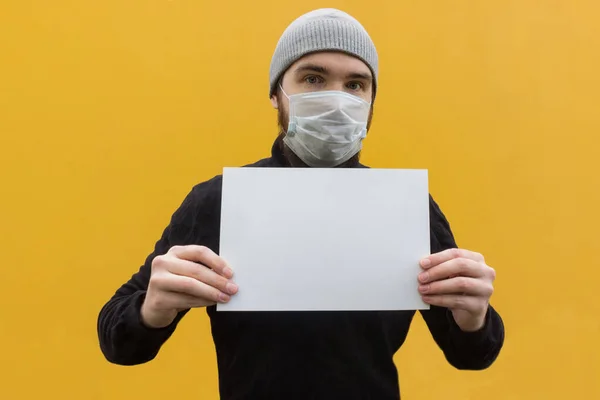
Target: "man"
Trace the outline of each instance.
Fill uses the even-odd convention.
[[[220,394],[222,399],[399,399],[399,385],[393,356],[405,340],[415,311],[347,312],[217,312],[215,304],[229,301],[239,290],[233,278],[235,266],[218,256],[222,176],[218,176],[195,186],[177,210],[154,249],[138,272],[114,294],[99,313],[98,330],[101,349],[108,360],[116,364],[133,365],[151,361],[190,308],[207,307],[218,360]],[[378,59],[376,49],[364,28],[351,16],[335,9],[320,9],[300,17],[287,28],[275,49],[270,70],[270,98],[279,115],[280,133],[272,147],[272,156],[251,165],[255,167],[325,167],[366,168],[359,163],[361,144],[369,127],[377,88]],[[489,304],[495,273],[480,254],[458,249],[448,223],[435,201],[430,196],[431,255],[421,260],[423,271],[419,277],[419,291],[432,309],[420,311],[434,339],[451,365],[459,369],[483,370],[494,362],[504,342],[504,327],[500,316]]]

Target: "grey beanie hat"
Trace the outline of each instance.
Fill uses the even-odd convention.
[[[355,18],[340,10],[329,8],[315,10],[301,16],[291,23],[286,29],[279,40],[272,58],[270,69],[270,97],[275,93],[279,79],[288,68],[296,61],[307,54],[320,51],[340,51],[359,58],[370,68],[373,75],[374,94],[376,86],[378,71],[378,56],[375,46],[364,27]]]

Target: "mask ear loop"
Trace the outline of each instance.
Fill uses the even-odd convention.
[[[293,137],[295,135],[296,131],[296,125],[295,121],[292,120],[292,106],[290,96],[287,95],[287,94],[279,83],[279,87],[281,91],[288,100],[289,108],[288,119],[289,117],[288,127],[286,133],[289,137]]]
[[[289,100],[290,98],[285,91],[281,85],[281,84],[280,82],[279,87],[282,92],[288,99]]]

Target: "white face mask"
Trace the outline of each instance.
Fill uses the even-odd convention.
[[[356,96],[340,91],[326,91],[303,93],[289,96],[280,88],[289,101],[289,123],[284,142],[303,162],[312,167],[334,167],[348,160],[360,151],[362,147],[362,140],[366,137],[368,120],[371,104]]]

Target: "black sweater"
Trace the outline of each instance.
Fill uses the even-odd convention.
[[[400,399],[397,371],[392,358],[406,338],[415,311],[341,312],[217,312],[213,306],[207,308],[217,355],[220,394],[222,400],[253,399],[303,399],[375,399],[379,400]],[[101,350],[108,361],[123,365],[134,365],[147,362],[155,358],[164,342],[172,335],[178,323],[188,310],[181,312],[170,326],[159,329],[146,328],[140,321],[140,309],[148,285],[153,257],[166,253],[171,246],[194,244],[207,246],[218,254],[219,248],[222,175],[194,186],[177,210],[145,262],[129,281],[122,285],[100,311],[97,328]],[[432,306],[430,310],[420,311],[434,339],[450,364],[459,369],[476,370],[487,368],[494,362],[504,342],[504,325],[498,313],[490,306],[483,329],[476,332],[462,332],[447,309]],[[430,195],[431,253],[457,247],[447,220]],[[289,167],[276,142],[272,149],[272,157],[256,162],[253,167]],[[365,167],[357,162],[353,167]]]

